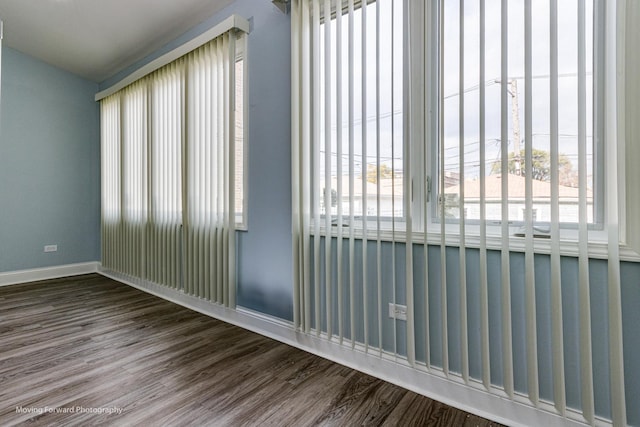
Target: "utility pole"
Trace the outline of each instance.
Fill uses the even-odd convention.
[[[520,144],[521,146],[520,132],[519,113],[518,96],[517,79],[512,79],[510,82],[510,94],[512,98],[512,112],[513,130],[514,154],[515,174],[520,176],[522,173],[521,157],[520,155],[521,151]]]

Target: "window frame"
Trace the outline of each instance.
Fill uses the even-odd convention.
[[[593,220],[588,226],[590,230],[596,231],[603,230],[605,222],[604,207],[604,134],[604,103],[599,98],[604,98],[604,68],[603,61],[596,58],[603,58],[604,34],[604,7],[601,0],[594,0],[594,14],[593,71],[593,173],[594,177],[593,190]],[[440,172],[439,158],[440,152],[440,131],[442,115],[440,102],[442,95],[440,70],[434,70],[426,81],[431,83],[429,89],[431,93],[436,94],[435,99],[431,99],[431,109],[436,111],[434,121],[431,126],[427,140],[432,142],[429,146],[430,153],[428,166],[429,172],[425,179],[430,179],[432,189],[430,197],[433,201],[429,207],[426,220],[428,229],[439,228],[440,220],[439,216],[440,190],[439,186]],[[427,58],[436,58],[438,66],[443,59],[441,49],[443,41],[441,37],[441,5],[444,0],[439,0],[426,11],[425,15],[433,30],[426,40],[424,48]],[[577,222],[560,222],[561,238],[570,238],[573,233],[568,230],[575,230],[579,227]],[[488,233],[492,232],[491,228],[500,228],[502,220],[487,220]],[[525,225],[524,220],[509,220],[512,232]],[[480,219],[465,220],[465,224],[480,226]],[[549,221],[534,221],[534,226],[549,227]],[[446,219],[447,224],[459,224],[459,219]]]
[[[354,223],[350,225],[350,218],[343,208],[342,221],[342,226],[353,226],[356,230],[356,235],[360,235],[365,227],[363,218],[366,218],[367,228],[371,234],[372,225],[379,222],[382,239],[391,239],[394,234],[404,235],[406,229],[407,215],[407,204],[404,199],[405,189],[413,183],[412,176],[403,172],[408,170],[408,164],[413,169],[414,162],[408,160],[406,154],[410,152],[410,147],[408,135],[409,122],[408,115],[408,72],[406,64],[409,53],[407,38],[403,36],[402,45],[403,68],[402,87],[403,110],[402,127],[402,141],[395,141],[403,149],[402,164],[402,177],[398,179],[402,181],[402,200],[397,200],[402,206],[403,216],[383,216],[358,214],[354,216]],[[326,214],[321,212],[320,216],[319,227],[321,235],[328,234],[337,235],[336,231],[338,214],[331,214],[331,230],[327,233]],[[408,6],[412,0],[399,0],[403,3],[402,7],[403,13],[402,19],[404,30],[408,29]],[[325,12],[323,7],[319,7],[320,39],[324,37]],[[326,189],[321,189],[317,198],[319,212],[323,209]],[[343,16],[348,14],[348,2],[345,0],[341,0],[341,11]],[[337,12],[337,5],[332,2],[330,19],[335,21]],[[355,11],[361,8],[365,0],[354,0],[353,5]],[[316,185],[314,172],[312,172],[310,178],[312,188],[320,187],[320,184]],[[366,0],[366,5],[371,8],[377,0]],[[313,17],[313,8],[309,6],[309,16]],[[313,210],[315,197],[311,195],[311,205]],[[315,227],[315,219],[311,217],[311,227]],[[317,171],[318,179],[322,183],[322,176]],[[320,67],[324,69],[324,63],[320,59]],[[400,198],[396,192],[394,199]],[[324,97],[323,90],[320,96]],[[359,177],[356,172],[355,178]],[[312,146],[312,157],[314,156]]]
[[[236,54],[235,65],[242,61],[242,133],[242,158],[242,190],[243,194],[242,201],[242,213],[235,212],[235,231],[248,231],[248,179],[249,137],[248,114],[249,110],[248,105],[248,68],[248,35],[239,33],[236,42]],[[239,140],[236,136],[236,142]]]

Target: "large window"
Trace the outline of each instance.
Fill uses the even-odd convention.
[[[334,224],[367,218],[385,229],[392,221],[402,228],[410,208],[414,230],[439,230],[439,223],[458,223],[521,226],[528,222],[542,235],[556,221],[564,229],[574,229],[583,216],[591,229],[602,229],[604,222],[604,15],[602,2],[595,0],[543,1],[455,0],[421,3],[410,0],[382,0],[374,1],[312,1],[300,3],[310,27],[301,43],[308,45],[308,68],[300,68],[303,94],[311,102],[299,111],[308,120],[310,205],[323,225],[328,214]]]
[[[108,269],[168,286],[182,289],[189,293],[221,303],[232,305],[235,286],[235,229],[246,226],[245,133],[245,74],[246,62],[245,37],[243,31],[231,30],[222,33],[109,95],[101,99],[102,155],[103,266]],[[236,20],[232,17],[228,23],[235,26]]]
[[[211,58],[197,60],[190,65],[182,58],[102,101],[102,134],[104,154],[104,165],[108,168],[103,209],[106,220],[118,220],[122,217],[141,221],[148,209],[171,223],[181,224],[183,208],[183,153],[185,136],[204,139],[213,151],[213,140],[228,131],[211,123],[185,123],[186,115],[184,105],[189,93],[208,90],[223,103],[224,98],[233,95],[235,103],[233,114],[235,180],[234,208],[237,227],[246,228],[245,196],[246,188],[245,170],[246,152],[244,130],[244,108],[245,66],[243,42],[241,38],[236,49],[237,55],[234,67],[235,83],[233,93],[226,94],[211,81],[200,81],[206,73],[213,76],[216,71],[211,69]],[[203,116],[213,113],[214,105],[200,107],[200,101],[193,101],[196,112]],[[225,114],[218,112],[220,116],[211,118],[222,122]],[[193,159],[194,166],[199,161],[207,162],[207,158]],[[144,187],[149,183],[149,198]],[[192,85],[191,91],[186,89],[187,83]],[[212,150],[202,155],[215,154]],[[205,112],[198,108],[209,108]]]

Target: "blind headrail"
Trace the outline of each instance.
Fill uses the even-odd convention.
[[[134,82],[168,64],[208,42],[229,31],[234,29],[249,33],[250,25],[248,20],[238,15],[233,14],[223,21],[206,31],[163,55],[139,68],[108,88],[95,94],[95,101],[99,101],[113,94]]]

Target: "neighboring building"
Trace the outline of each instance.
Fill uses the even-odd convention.
[[[524,221],[525,203],[525,177],[516,175],[508,175],[509,220],[514,221]],[[540,222],[550,222],[551,218],[550,194],[551,190],[551,183],[546,181],[532,180],[533,204],[533,220]],[[485,180],[485,192],[486,214],[487,220],[500,220],[502,205],[502,175],[488,175]],[[579,188],[559,185],[559,210],[560,222],[577,223],[579,216]],[[465,180],[464,188],[464,196],[465,214],[467,219],[480,220],[480,180],[476,178]],[[447,203],[447,216],[454,218],[459,218],[459,201],[461,197],[460,185],[456,185],[445,188]],[[587,215],[589,222],[593,222],[593,193],[591,189],[587,189]]]
[[[378,184],[374,182],[366,181],[365,191],[367,203],[367,215],[377,215],[378,197],[380,205],[380,216],[389,217],[393,216],[394,212],[396,217],[403,217],[403,175],[396,173],[395,178],[380,178],[380,189],[378,193]],[[337,177],[332,177],[331,190],[332,207],[331,211],[332,215],[337,215],[337,201],[342,200],[342,210],[343,216],[349,216],[350,212],[350,183],[348,175],[343,175],[340,194],[338,194],[338,183]],[[363,181],[361,177],[354,178],[353,204],[354,202],[354,216],[362,216],[363,200]],[[324,200],[320,200],[321,211],[324,213]]]

